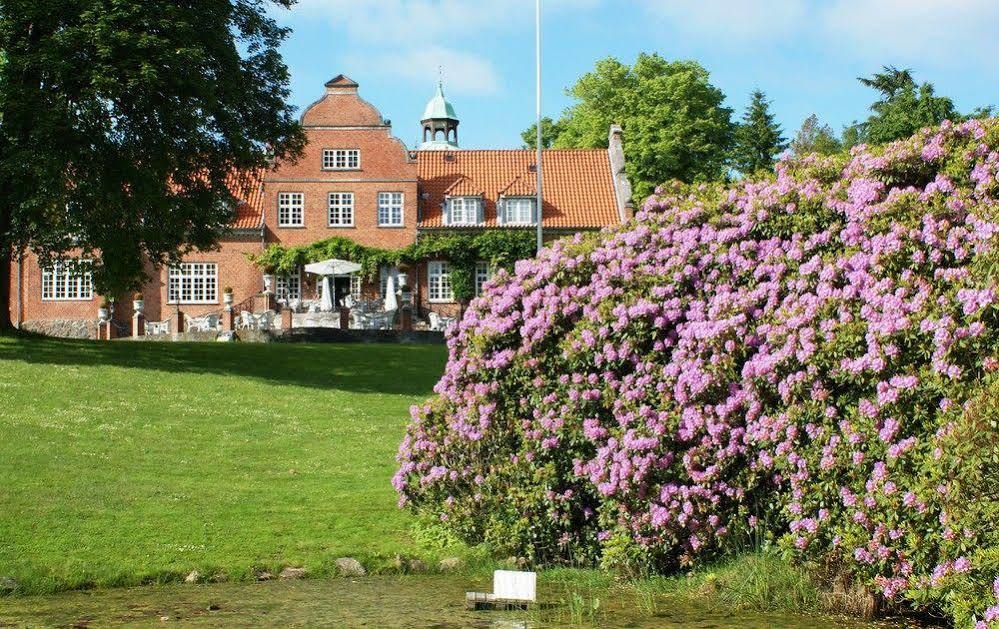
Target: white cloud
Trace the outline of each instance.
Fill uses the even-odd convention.
[[[961,65],[974,67],[985,62],[994,67],[999,48],[996,38],[996,28],[999,24],[999,3],[995,0],[832,0],[821,12],[829,44],[848,50],[857,57],[883,63],[940,67]]]
[[[665,21],[666,25],[684,32],[712,37],[715,43],[724,43],[727,39],[738,43],[764,39],[786,34],[803,26],[808,18],[808,3],[804,0],[638,0],[639,4],[656,17]]]
[[[432,45],[363,55],[359,54],[349,55],[345,61],[351,70],[368,75],[385,75],[408,81],[425,89],[437,82],[439,66],[444,68],[448,93],[468,93],[486,95],[498,93],[501,82],[491,62],[474,54]]]
[[[535,0],[300,0],[292,10],[291,21],[325,20],[341,39],[337,48],[354,51],[346,55],[347,66],[354,72],[392,76],[425,86],[437,81],[438,66],[444,66],[448,90],[489,95],[498,92],[501,82],[493,62],[471,51],[484,38],[493,38],[508,32],[533,32]],[[545,14],[549,15],[568,10],[578,11],[593,8],[606,0],[544,0]]]
[[[791,45],[818,51],[828,56],[857,59],[867,62],[937,68],[963,66],[996,68],[999,44],[995,29],[999,24],[999,0],[633,0],[656,19],[661,27],[704,38],[707,45],[770,45],[774,48]]]
[[[484,33],[516,28],[526,30],[534,28],[535,0],[300,0],[292,11],[298,15],[328,19],[335,27],[343,28],[354,40],[376,42],[438,42],[472,38]],[[543,0],[546,14],[569,10],[586,10],[601,4],[602,0]]]

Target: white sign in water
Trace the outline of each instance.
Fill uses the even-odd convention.
[[[534,602],[536,598],[536,572],[527,572],[496,570],[494,574],[493,595],[499,599]]]

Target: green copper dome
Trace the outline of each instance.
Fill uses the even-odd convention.
[[[435,95],[427,104],[422,120],[447,119],[454,120],[458,120],[454,107],[446,99],[444,93],[442,84],[439,84]]]

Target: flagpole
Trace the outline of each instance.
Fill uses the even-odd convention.
[[[536,87],[537,111],[537,134],[536,138],[537,150],[537,191],[536,208],[537,248],[538,254],[543,249],[543,155],[542,144],[543,140],[542,127],[542,68],[541,61],[542,57],[541,42],[541,0],[536,0],[536,69],[537,83]]]

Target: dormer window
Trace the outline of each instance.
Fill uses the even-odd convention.
[[[323,170],[360,170],[360,149],[323,149],[322,166]]]
[[[475,197],[467,196],[465,197],[453,197],[447,200],[445,216],[445,223],[449,225],[478,225],[483,221],[482,201],[481,197]]]
[[[500,214],[500,222],[505,225],[531,225],[535,223],[535,217],[536,199],[528,197],[509,197],[502,200],[502,208]]]

